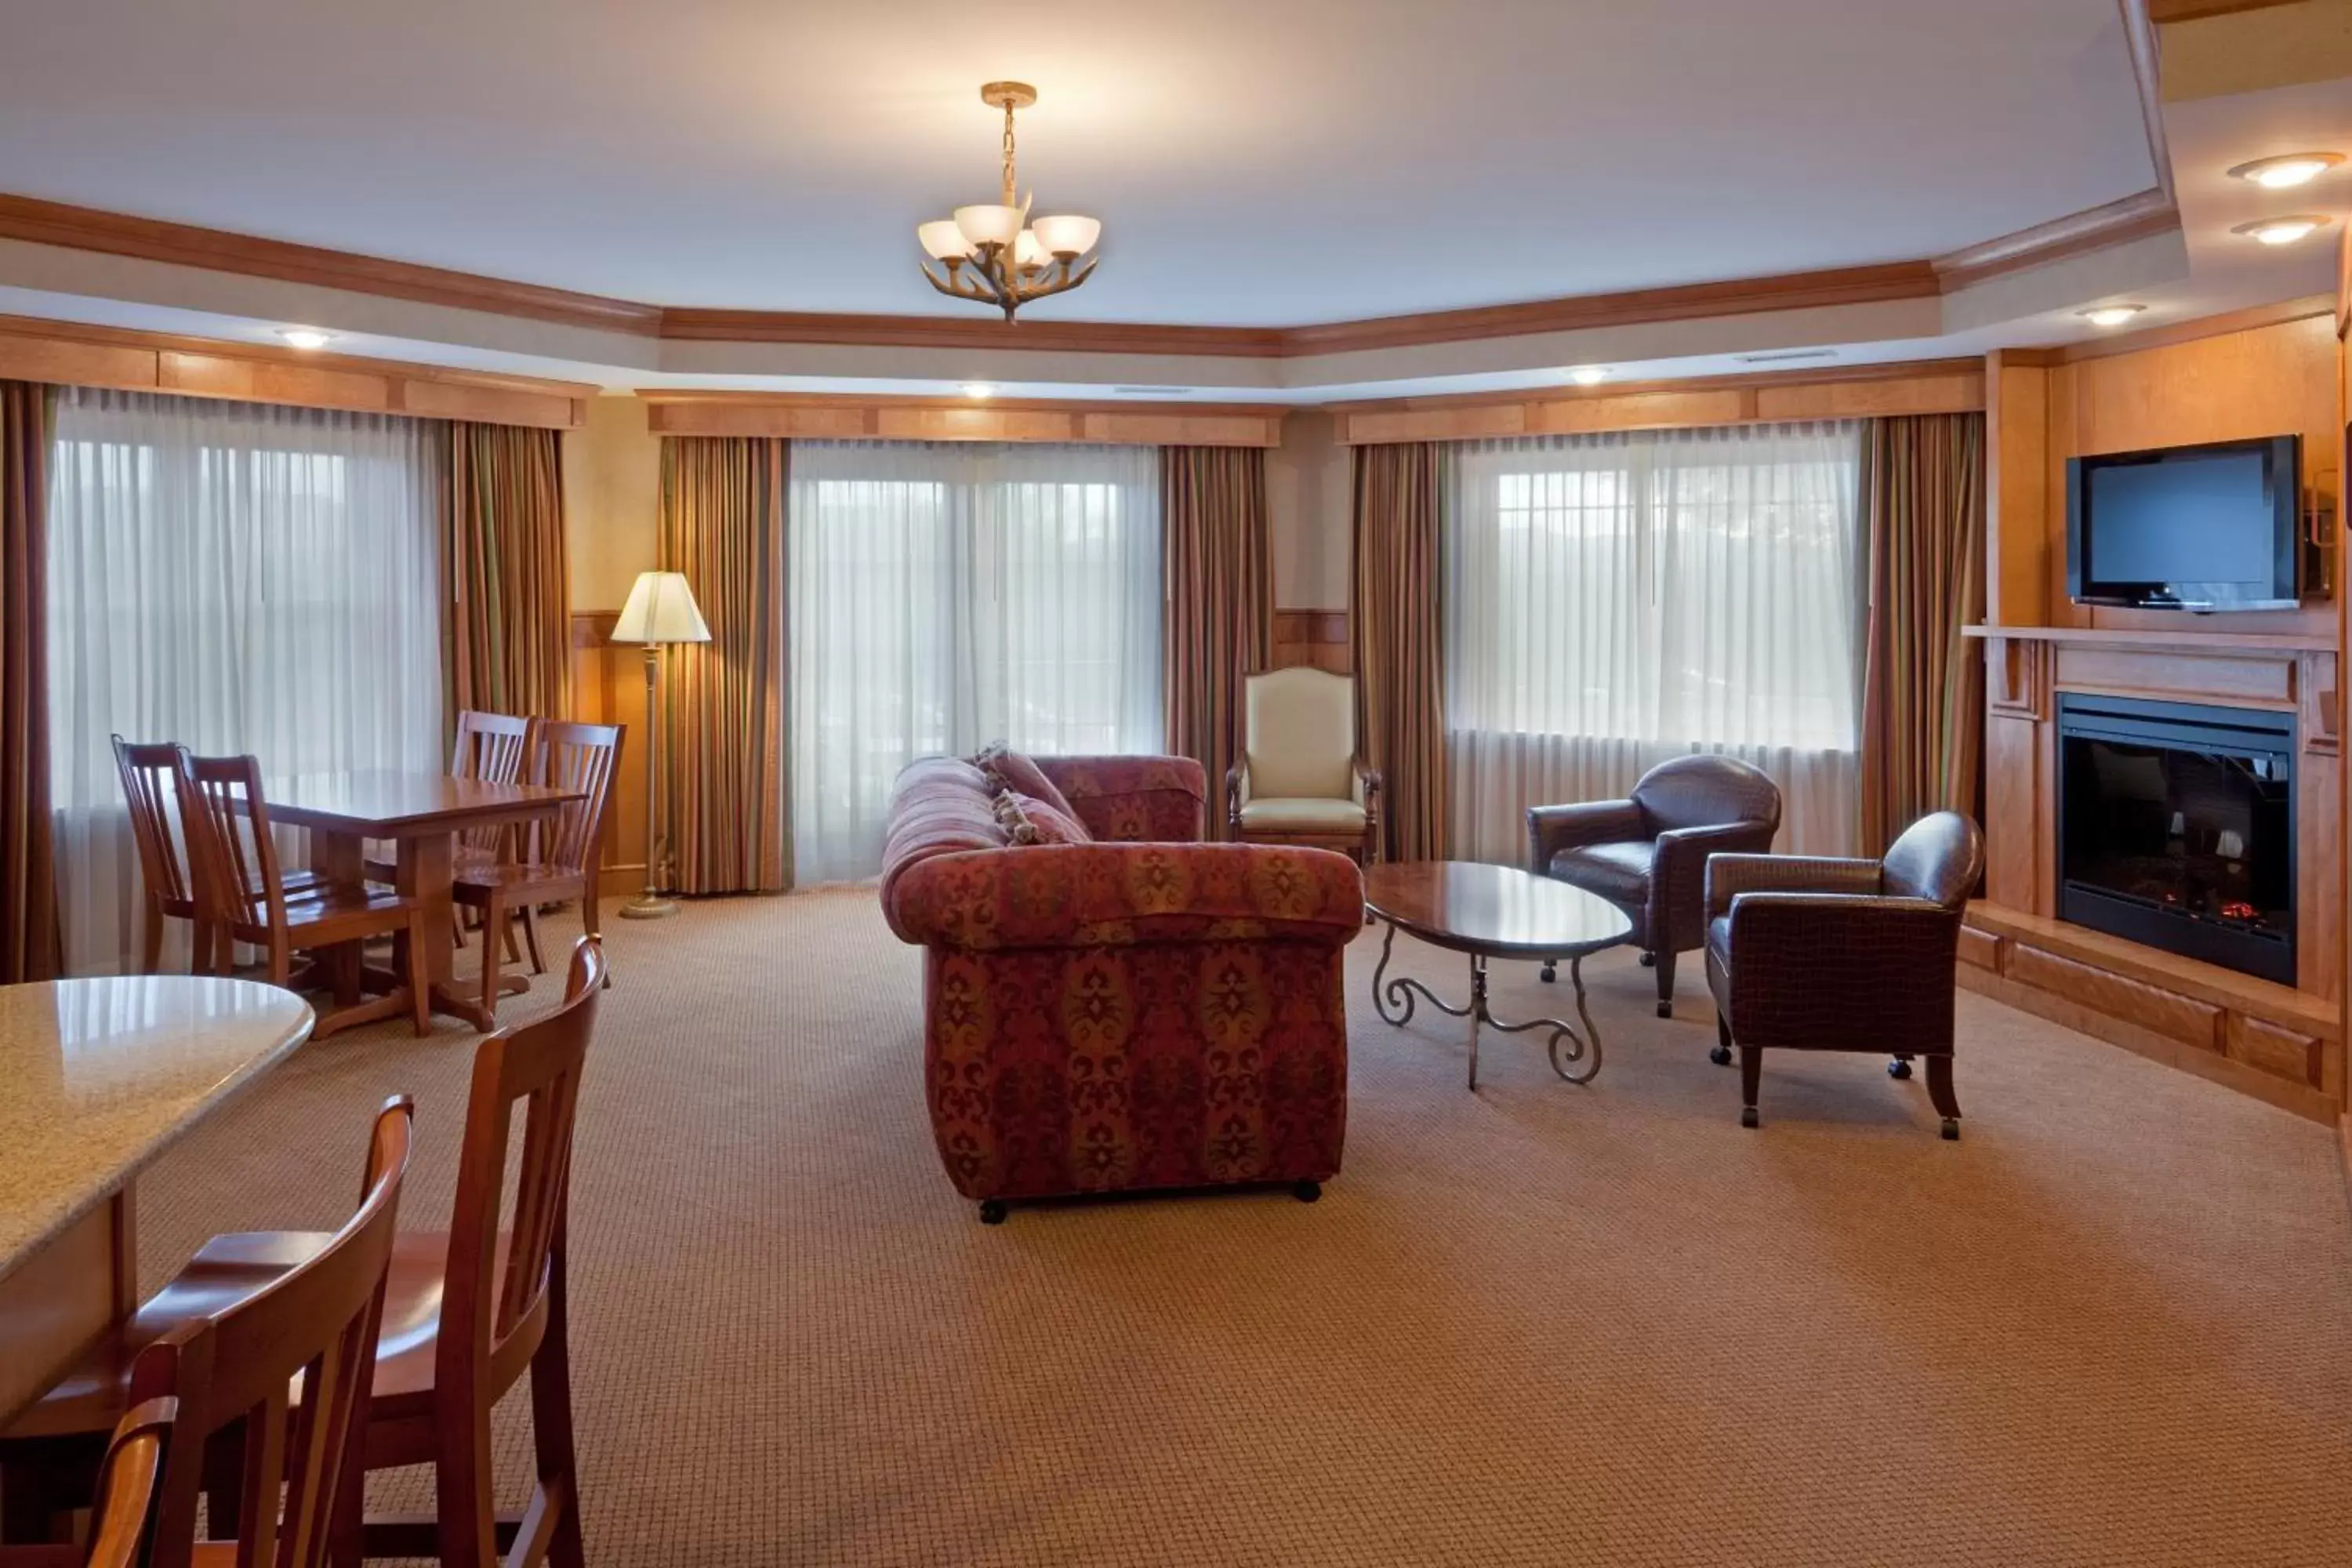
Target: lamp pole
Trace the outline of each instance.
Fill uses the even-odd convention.
[[[711,640],[685,575],[677,572],[651,571],[639,574],[610,640],[643,644],[646,686],[646,722],[653,734],[647,751],[646,879],[641,894],[618,910],[624,918],[643,920],[666,918],[679,911],[677,900],[665,897],[669,847],[660,840],[656,793],[667,748],[659,711],[658,668],[662,644]]]

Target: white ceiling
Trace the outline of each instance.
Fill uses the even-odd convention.
[[[1014,10],[943,0],[817,5],[786,0],[409,0],[394,8],[284,0],[78,0],[11,7],[0,56],[0,190],[663,304],[961,315],[915,275],[912,224],[993,195],[997,127],[976,85],[1006,75],[1035,81],[1043,101],[1022,120],[1023,174],[1044,210],[1086,210],[1107,220],[1106,264],[1096,282],[1038,317],[1287,325],[1930,256],[2126,195],[2155,183],[2114,0],[1155,0]]]

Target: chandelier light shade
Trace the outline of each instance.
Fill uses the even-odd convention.
[[[986,83],[980,91],[983,101],[1003,111],[1001,202],[956,207],[952,218],[919,224],[918,239],[929,260],[921,264],[924,277],[940,293],[999,310],[1009,324],[1024,303],[1080,287],[1092,275],[1097,260],[1090,256],[1102,232],[1099,220],[1070,214],[1028,220],[1031,199],[1016,193],[1014,112],[1036,102],[1036,89],[1024,82]]]

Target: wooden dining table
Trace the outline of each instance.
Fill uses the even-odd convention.
[[[0,1428],[49,1388],[105,1331],[136,1309],[138,1288],[133,1178],[141,1169],[310,1037],[313,1010],[290,992],[259,983],[215,977],[167,975],[84,979],[0,987]]]
[[[583,792],[570,787],[490,782],[427,772],[358,771],[272,781],[266,805],[272,824],[304,827],[310,832],[311,868],[331,880],[356,885],[363,879],[366,841],[389,840],[396,844],[395,888],[424,901],[433,1011],[459,1017],[485,1033],[497,1027],[494,1013],[453,985],[455,845],[458,833],[483,826],[522,826],[553,818],[565,803],[584,798]],[[389,968],[365,966],[360,973],[363,988],[383,993],[383,1005],[340,1013],[320,1036],[406,1009],[405,960],[398,960]],[[501,983],[502,994],[528,990],[528,978],[511,974]]]

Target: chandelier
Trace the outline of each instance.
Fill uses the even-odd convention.
[[[1079,262],[1095,246],[1102,226],[1097,219],[1065,215],[1028,220],[1030,198],[1016,199],[1014,113],[1036,102],[1036,89],[1025,83],[999,80],[981,88],[982,100],[1004,111],[1001,203],[957,207],[951,218],[919,224],[917,237],[929,257],[940,264],[944,273],[922,263],[923,275],[936,289],[957,299],[999,309],[1009,324],[1024,303],[1078,288],[1094,273],[1096,259]]]

